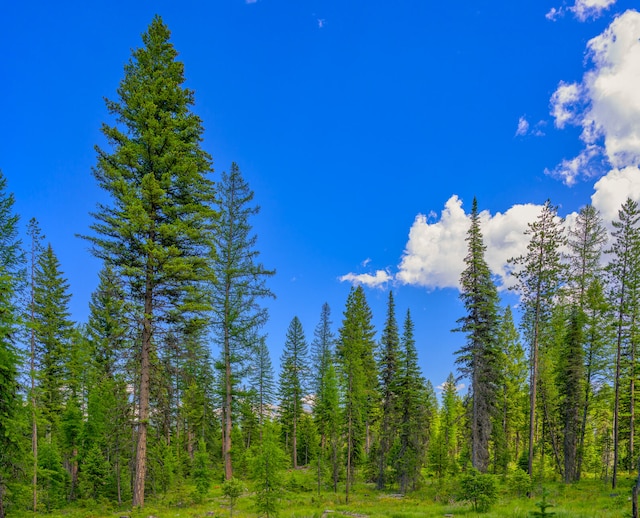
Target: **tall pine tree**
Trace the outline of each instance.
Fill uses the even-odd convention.
[[[516,268],[512,271],[518,281],[515,288],[521,295],[523,309],[522,325],[529,345],[530,373],[529,435],[528,474],[533,477],[533,465],[536,425],[536,406],[538,397],[540,356],[540,351],[551,344],[553,334],[551,326],[552,314],[556,298],[564,284],[566,267],[562,261],[561,250],[566,242],[562,226],[562,221],[557,215],[557,209],[547,199],[536,221],[530,223],[525,233],[531,237],[527,247],[527,253],[509,261]]]
[[[6,192],[6,180],[0,171],[0,518],[5,516],[5,496],[8,482],[15,478],[16,455],[19,451],[18,447],[15,424],[18,412],[21,406],[18,394],[18,378],[19,356],[16,347],[16,336],[19,319],[17,299],[24,275],[23,268],[23,258],[18,237],[18,216],[13,212],[14,198],[12,194]]]
[[[261,299],[274,296],[266,285],[266,280],[275,273],[258,262],[259,253],[256,247],[257,236],[251,234],[252,230],[250,219],[259,213],[259,207],[253,204],[254,193],[244,179],[237,164],[233,163],[229,173],[223,173],[219,187],[219,202],[220,218],[217,230],[214,234],[215,252],[212,263],[217,282],[212,286],[212,300],[213,304],[212,321],[213,337],[221,351],[220,366],[222,385],[222,448],[226,481],[233,477],[231,452],[232,444],[233,414],[232,402],[235,385],[243,377],[247,358],[258,350],[261,340],[259,332],[267,319],[267,309],[260,306]]]
[[[209,275],[207,258],[212,227],[214,191],[208,175],[211,171],[211,158],[200,146],[203,130],[200,118],[190,111],[194,101],[194,93],[184,87],[184,65],[177,60],[177,52],[169,40],[171,32],[157,15],[142,38],[144,46],[134,50],[117,91],[117,100],[107,100],[107,108],[117,124],[101,126],[111,151],[97,147],[97,162],[94,173],[99,185],[109,196],[109,203],[98,204],[91,235],[92,252],[126,280],[128,297],[136,310],[136,320],[131,326],[140,330],[136,353],[139,368],[137,440],[133,500],[134,506],[144,506],[149,416],[151,364],[155,346],[154,339],[162,329],[162,322],[175,320],[180,315],[204,310],[204,299],[196,288]]]
[[[456,352],[460,373],[470,379],[471,410],[471,459],[473,467],[482,472],[486,472],[489,464],[489,444],[491,433],[492,418],[496,408],[500,374],[502,372],[497,340],[499,321],[497,288],[491,278],[491,273],[484,257],[486,248],[483,241],[476,198],[474,198],[470,217],[472,222],[467,233],[468,253],[464,260],[466,266],[460,277],[462,301],[468,314],[458,320],[460,327],[456,330],[466,333],[467,344]]]

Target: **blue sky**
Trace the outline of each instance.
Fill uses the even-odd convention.
[[[463,342],[462,335],[449,333],[463,313],[456,288],[465,249],[464,240],[472,198],[476,195],[482,211],[488,259],[502,288],[511,281],[503,275],[505,259],[522,251],[527,243],[522,232],[548,197],[571,223],[573,213],[591,201],[610,222],[626,195],[640,200],[640,18],[637,2],[609,0],[463,1],[456,2],[396,1],[244,0],[111,2],[4,2],[0,7],[0,44],[3,50],[0,90],[0,164],[24,224],[35,216],[58,255],[71,286],[74,319],[85,320],[90,293],[96,288],[99,265],[75,234],[87,232],[96,203],[103,198],[90,172],[95,162],[94,145],[104,142],[98,128],[108,118],[103,97],[114,98],[124,65],[156,12],[167,22],[205,127],[204,148],[213,155],[216,175],[237,161],[263,210],[253,222],[264,265],[278,271],[270,286],[278,298],[269,304],[268,342],[277,366],[288,324],[297,314],[310,342],[324,302],[329,302],[337,330],[351,283],[364,282],[378,332],[383,327],[388,290],[394,289],[399,319],[411,308],[423,373],[438,386],[454,368],[453,353]],[[504,292],[505,302],[516,303],[514,296]]]

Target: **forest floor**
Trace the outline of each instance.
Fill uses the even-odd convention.
[[[525,518],[540,510],[536,503],[541,501],[541,486],[536,489],[532,497],[514,495],[504,483],[499,485],[498,499],[488,512],[476,513],[471,503],[460,496],[455,478],[446,482],[428,481],[423,488],[404,496],[390,492],[377,491],[371,484],[357,484],[346,504],[344,493],[323,492],[319,494],[308,487],[292,484],[282,493],[278,503],[278,518],[369,518],[478,517],[491,518],[498,517]],[[64,509],[38,515],[52,518],[245,518],[258,516],[254,495],[248,491],[238,498],[232,511],[228,499],[223,496],[221,486],[215,485],[202,503],[192,503],[190,487],[184,487],[181,491],[170,493],[162,497],[148,498],[144,509],[119,508],[104,502],[80,502]],[[624,518],[631,515],[631,489],[633,481],[631,477],[621,480],[618,489],[612,491],[609,485],[599,480],[586,480],[576,484],[565,484],[558,482],[546,482],[547,500],[552,506],[545,511],[556,518]],[[9,514],[17,518],[34,517],[33,513],[14,513]]]

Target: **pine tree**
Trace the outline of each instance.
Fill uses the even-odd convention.
[[[286,436],[291,439],[291,443],[287,442],[287,447],[290,447],[293,469],[298,468],[298,424],[303,411],[303,399],[308,382],[309,373],[308,356],[308,348],[301,322],[296,315],[292,320],[287,331],[284,348],[281,359],[281,369],[279,385],[281,419]]]
[[[431,386],[424,380],[419,366],[414,336],[414,326],[409,309],[404,320],[403,332],[398,353],[397,394],[396,410],[398,415],[398,435],[396,443],[394,458],[394,466],[400,492],[404,494],[411,485],[415,488],[425,461],[426,453],[436,406],[435,395]]]
[[[28,223],[27,234],[30,239],[28,273],[28,296],[26,321],[29,338],[30,354],[30,395],[31,417],[31,435],[33,464],[32,469],[32,509],[37,511],[38,495],[38,406],[36,387],[37,383],[36,332],[35,299],[35,279],[37,263],[41,253],[43,236],[36,220],[32,218]]]
[[[336,355],[340,372],[344,397],[344,432],[346,444],[346,464],[347,470],[345,492],[345,498],[348,503],[350,489],[354,481],[355,469],[362,459],[367,448],[368,428],[375,391],[376,370],[373,356],[374,344],[374,328],[371,322],[372,316],[362,286],[352,288],[347,299],[343,322],[339,332],[339,338],[336,349]]]
[[[14,198],[12,194],[6,192],[6,180],[0,171],[0,453],[0,518],[5,517],[5,495],[7,491],[7,484],[13,477],[12,467],[15,463],[18,450],[17,438],[15,434],[14,425],[21,403],[18,393],[18,379],[19,357],[16,345],[16,337],[19,321],[17,298],[24,278],[23,265],[23,258],[18,237],[18,216],[13,212]]]
[[[70,303],[69,285],[60,268],[60,264],[51,246],[48,245],[38,259],[35,272],[34,305],[36,352],[38,360],[39,384],[43,414],[47,424],[46,436],[51,440],[57,433],[65,401],[65,390],[68,390],[67,377],[65,371],[67,356],[73,330],[73,323],[70,319],[69,301]]]
[[[602,284],[597,277],[588,287],[584,299],[584,350],[583,354],[585,361],[584,367],[585,371],[583,405],[578,448],[577,471],[577,476],[580,477],[586,447],[587,421],[590,413],[595,392],[594,387],[607,385],[609,372],[611,364],[612,353],[611,346],[615,342],[609,304],[606,299]]]
[[[330,306],[325,302],[322,307],[320,319],[314,331],[314,338],[312,344],[312,365],[316,367],[312,374],[314,395],[313,402],[313,413],[315,424],[319,434],[320,446],[317,464],[317,480],[318,492],[320,493],[323,469],[323,463],[329,450],[329,458],[332,465],[332,475],[335,474],[334,489],[337,484],[337,457],[333,455],[335,448],[337,451],[337,421],[338,405],[337,380],[335,370],[333,366],[334,358],[335,337],[331,329]]]
[[[567,244],[569,248],[569,254],[568,287],[570,296],[578,307],[582,307],[587,290],[594,280],[599,278],[602,272],[601,259],[603,247],[607,240],[607,233],[599,213],[592,205],[587,205],[580,209],[575,225],[569,229]]]
[[[532,477],[536,422],[536,407],[539,381],[539,351],[550,344],[551,317],[555,299],[564,283],[565,267],[562,262],[561,249],[566,242],[560,220],[557,215],[557,210],[548,199],[536,221],[529,223],[526,234],[531,236],[527,249],[527,253],[509,261],[516,268],[512,271],[517,280],[516,288],[522,298],[523,312],[522,324],[530,351],[530,385],[528,474]]]
[[[580,428],[580,412],[583,407],[584,388],[583,333],[584,325],[583,321],[584,315],[580,309],[574,308],[571,312],[564,340],[564,346],[561,350],[558,380],[560,387],[560,410],[563,423],[564,482],[573,482],[579,479],[578,466],[578,452]]]
[[[503,312],[498,333],[498,340],[502,357],[501,363],[505,366],[501,379],[499,412],[496,417],[501,429],[500,437],[503,443],[494,445],[494,452],[495,458],[494,465],[496,469],[506,473],[509,461],[517,459],[521,452],[520,447],[526,432],[525,428],[526,400],[526,386],[527,368],[524,351],[520,342],[519,335],[514,323],[511,309],[508,305]]]
[[[207,176],[211,169],[211,158],[200,147],[203,129],[200,119],[189,110],[194,103],[193,91],[184,88],[183,64],[176,60],[177,52],[169,41],[170,31],[157,15],[142,38],[144,46],[134,50],[117,92],[118,100],[107,100],[107,109],[118,125],[103,124],[102,129],[112,152],[96,147],[98,157],[94,173],[99,185],[110,195],[110,203],[100,204],[94,214],[93,235],[87,237],[93,245],[92,251],[126,281],[128,299],[136,310],[140,330],[137,354],[139,369],[137,441],[133,501],[134,506],[143,506],[147,460],[151,362],[154,352],[154,338],[162,328],[162,322],[206,309],[206,299],[200,295],[199,284],[209,276],[207,256],[214,212],[211,205],[214,200],[213,185]]]
[[[397,424],[397,402],[399,388],[398,384],[399,356],[400,339],[395,312],[395,304],[392,292],[390,290],[387,308],[387,316],[381,339],[378,363],[379,379],[379,391],[382,399],[380,431],[380,438],[377,450],[377,478],[376,485],[378,489],[383,489],[386,485],[386,475],[389,452],[395,441]]]
[[[257,262],[259,253],[256,249],[257,236],[251,236],[252,228],[250,219],[259,213],[259,207],[252,205],[254,196],[237,165],[233,162],[229,173],[223,173],[219,187],[219,199],[220,221],[214,239],[216,255],[213,259],[213,269],[217,280],[212,289],[213,310],[212,315],[214,339],[221,349],[220,367],[223,384],[222,416],[223,420],[222,437],[225,477],[228,481],[233,475],[231,456],[233,419],[232,399],[235,383],[241,380],[249,353],[255,354],[260,343],[259,330],[267,320],[267,310],[259,305],[260,299],[274,296],[266,286],[266,280],[275,273]]]
[[[612,485],[614,489],[617,485],[619,458],[620,397],[623,369],[623,353],[627,353],[631,348],[633,338],[636,332],[633,316],[637,302],[632,295],[636,292],[640,278],[640,227],[640,211],[636,202],[628,198],[619,211],[617,220],[612,222],[614,229],[612,233],[613,241],[612,246],[606,252],[612,256],[607,268],[611,293],[612,307],[615,311],[616,343],[614,388],[613,441],[613,462]]]
[[[468,253],[464,260],[466,267],[460,276],[461,295],[467,314],[458,320],[460,327],[456,330],[466,333],[467,344],[457,351],[457,362],[461,374],[470,378],[470,390],[472,410],[471,415],[471,459],[473,467],[482,472],[486,472],[489,464],[489,443],[491,435],[492,416],[495,412],[501,367],[497,343],[498,320],[498,294],[488,266],[484,258],[486,248],[483,241],[476,198],[474,198],[471,213],[471,224],[467,234]]]
[[[253,366],[250,371],[249,381],[252,388],[256,395],[258,422],[260,429],[262,435],[262,427],[265,421],[271,414],[271,409],[276,399],[276,393],[273,369],[269,351],[267,346],[265,337],[261,337],[255,357],[253,360]]]

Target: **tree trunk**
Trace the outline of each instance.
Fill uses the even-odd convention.
[[[133,499],[133,507],[144,507],[147,449],[147,442],[150,390],[150,360],[152,341],[152,325],[153,305],[151,283],[151,273],[147,277],[145,293],[143,325],[142,330],[142,341],[140,379],[138,431]]]

